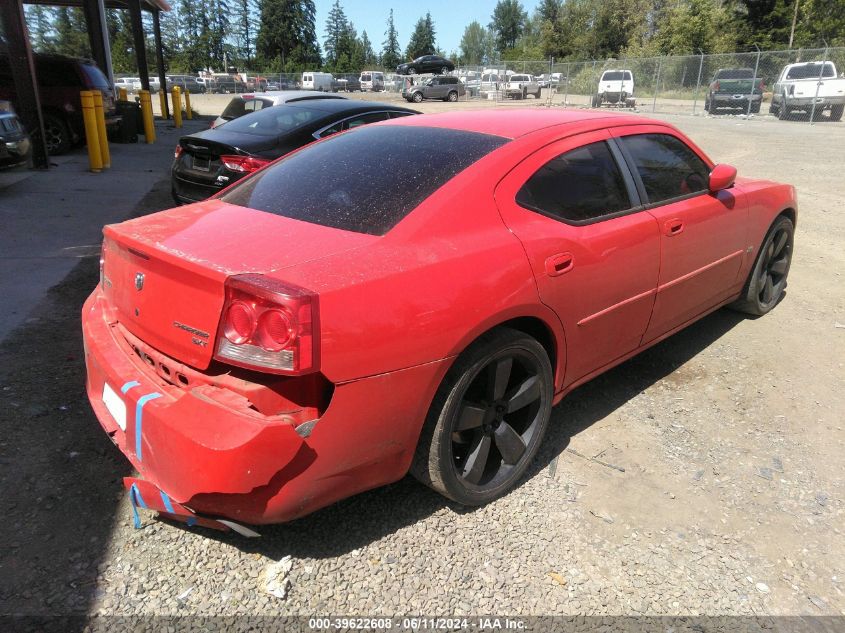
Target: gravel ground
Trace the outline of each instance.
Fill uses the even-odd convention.
[[[504,498],[478,510],[461,509],[410,479],[353,498],[289,524],[262,528],[260,540],[187,529],[143,515],[143,529],[133,530],[130,507],[120,483],[129,465],[102,433],[86,401],[78,314],[84,297],[97,280],[96,257],[85,259],[0,348],[0,474],[3,552],[0,556],[0,613],[115,616],[458,615],[765,616],[776,620],[712,620],[706,630],[777,628],[796,631],[800,622],[779,616],[833,616],[812,621],[819,631],[845,628],[845,550],[843,546],[843,439],[845,332],[845,220],[841,214],[843,126],[724,118],[665,117],[688,133],[717,160],[735,164],[742,175],[783,180],[798,186],[800,207],[794,259],[786,298],[769,316],[753,320],[723,309],[572,393],[554,410],[549,435],[522,486]],[[142,213],[169,206],[169,183],[163,179],[135,211]],[[284,599],[267,592],[268,580],[287,589]],[[214,626],[233,627],[244,620],[217,619]],[[704,630],[697,619],[691,629],[675,622],[673,630]],[[567,630],[600,622],[573,620]]]

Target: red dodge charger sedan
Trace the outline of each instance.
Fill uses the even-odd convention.
[[[156,510],[188,523],[252,533],[245,525],[287,521],[364,490],[396,481],[409,472],[445,496],[466,505],[484,504],[515,487],[537,450],[549,422],[551,407],[575,387],[727,303],[756,316],[772,310],[783,294],[791,259],[797,206],[792,186],[737,177],[735,168],[715,164],[674,126],[636,116],[548,109],[507,109],[405,117],[333,136],[286,156],[207,201],[105,227],[100,283],[83,308],[88,396],[102,426],[140,474],[125,481],[133,506]]]

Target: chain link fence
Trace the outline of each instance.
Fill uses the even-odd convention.
[[[450,74],[459,81],[457,101],[484,100],[501,102],[526,99],[566,108],[628,108],[646,112],[719,116],[734,115],[757,116],[771,115],[810,122],[840,119],[845,101],[845,47],[739,53],[559,62],[552,60],[521,60],[474,66],[460,65]],[[314,89],[329,92],[384,92],[387,99],[425,87],[436,95],[439,77],[435,75],[404,75],[375,70],[332,75],[319,72],[289,73],[243,72],[229,78],[218,76],[199,78],[180,74],[178,82],[183,85],[199,79],[196,92],[225,93],[301,89]],[[805,64],[786,75],[785,68],[791,64]],[[436,97],[451,100],[441,88],[444,96]]]

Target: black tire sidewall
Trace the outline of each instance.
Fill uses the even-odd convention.
[[[554,387],[551,365],[545,349],[534,339],[520,332],[503,328],[494,333],[490,340],[469,348],[456,364],[441,387],[446,397],[436,416],[436,425],[432,440],[433,458],[446,495],[461,504],[471,506],[487,503],[505,494],[518,483],[535,456],[549,423]],[[537,428],[526,449],[526,456],[507,480],[492,489],[480,491],[467,489],[461,482],[455,470],[452,459],[452,426],[466,390],[481,370],[495,358],[509,352],[532,357],[536,361],[541,379],[541,409]],[[435,404],[441,399],[435,398]]]
[[[772,310],[780,302],[783,291],[778,295],[770,305],[766,306],[761,303],[759,297],[760,290],[758,284],[764,258],[765,251],[779,229],[785,225],[789,226],[789,238],[788,243],[790,250],[790,256],[784,276],[784,280],[788,279],[788,274],[790,269],[794,244],[794,226],[789,217],[779,216],[770,227],[762,243],[753,267],[749,275],[743,295],[745,311],[758,316],[762,316]]]

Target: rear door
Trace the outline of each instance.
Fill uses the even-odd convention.
[[[744,197],[737,189],[725,190],[712,195],[708,190],[710,164],[670,129],[659,126],[630,126],[614,130],[650,214],[656,221],[660,231],[661,263],[654,313],[643,341],[648,342],[688,322],[729,297],[740,282],[739,273],[745,252],[747,224],[747,210]]]
[[[506,224],[523,243],[534,273],[541,300],[557,313],[565,331],[567,355],[564,386],[596,371],[638,347],[650,319],[659,270],[659,236],[655,219],[639,205],[638,195],[625,163],[606,129],[559,140],[540,149],[517,165],[500,183],[495,192],[496,203]]]

